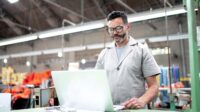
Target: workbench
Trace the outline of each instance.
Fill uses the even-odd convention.
[[[136,110],[121,110],[118,112],[178,112],[180,111],[176,111],[162,110],[154,110],[142,109],[138,109]],[[60,112],[58,111],[49,111],[44,108],[35,108],[33,109],[28,109],[16,110],[10,111],[13,112]],[[68,111],[71,112],[83,112],[81,111]],[[86,112],[94,112],[92,111],[83,111]]]

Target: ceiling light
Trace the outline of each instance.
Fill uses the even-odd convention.
[[[2,41],[0,41],[0,46],[3,46],[17,43],[29,41],[38,39],[37,38],[37,35],[31,34],[27,35],[26,35],[14,38],[8,39],[6,39]]]
[[[5,59],[6,57],[6,59],[10,57],[9,55],[2,55],[1,54],[0,59]]]
[[[104,21],[102,20],[100,21],[90,22],[81,24],[74,26],[70,26],[59,28],[58,28],[51,30],[46,31],[38,33],[40,39],[41,38],[45,38],[57,36],[65,34],[68,34],[77,32],[90,30],[95,29],[101,28],[105,26]]]
[[[62,52],[58,52],[58,57],[62,57],[63,55],[63,53]]]
[[[10,57],[13,58],[21,57],[34,56],[41,55],[42,53],[42,51],[31,51],[33,52],[28,52],[15,54],[11,54]]]
[[[8,2],[12,4],[18,2],[20,0],[8,0]]]
[[[86,46],[77,46],[75,47],[68,47],[64,48],[64,52],[68,52],[77,51],[81,51],[86,49]]]
[[[86,59],[82,59],[81,62],[83,64],[87,63],[86,62]]]
[[[166,8],[166,10],[164,9],[159,9],[151,11],[148,11],[136,14],[128,15],[128,21],[130,22],[134,22],[146,20],[158,18],[168,16],[180,14],[188,12],[183,8],[185,7],[181,6],[176,6],[178,7],[170,8]]]
[[[7,63],[7,59],[6,58],[2,61],[6,64]]]
[[[188,37],[188,35],[186,34],[183,34],[179,35],[170,35],[168,36],[169,40],[170,41],[174,40],[187,39]],[[157,36],[159,37],[150,38],[152,37],[148,38],[149,42],[162,42],[167,41],[167,36]]]
[[[101,43],[99,44],[87,45],[87,49],[92,50],[93,49],[97,49],[104,48],[104,43]]]
[[[27,61],[26,64],[26,66],[30,66],[31,62],[30,64],[30,61]]]
[[[39,38],[45,38],[57,36],[67,34],[78,32],[95,29],[102,28],[105,26],[105,20],[100,20],[98,21],[90,22],[76,25],[74,26],[70,26],[62,27],[50,30],[44,31],[30,35],[26,35],[21,37],[18,37],[3,41],[0,41],[0,46],[9,45],[11,44],[23,42],[37,39],[37,34]],[[149,11],[147,11],[139,13],[128,15],[128,20],[130,23],[133,22],[142,21],[150,19],[160,18],[161,17],[175,15],[179,14],[186,13],[186,11],[183,6],[177,6],[173,8],[160,9]]]
[[[57,48],[55,49],[50,49],[35,51],[31,51],[22,53],[10,54],[4,55],[0,55],[0,59],[11,58],[23,57],[32,56],[40,55],[45,54],[56,54],[61,51],[61,48]],[[106,47],[109,47],[112,43],[113,42],[108,42],[106,43],[102,43],[92,44],[85,46],[81,46],[67,47],[63,48],[63,52],[69,52],[82,51],[86,50],[86,48],[90,50],[91,49],[98,49]],[[167,40],[166,36],[158,36],[156,37],[146,37],[138,39],[135,40],[144,42],[146,38],[150,42],[162,42],[167,41]],[[188,34],[184,34],[180,35],[180,34],[178,35],[169,35],[169,39],[171,42],[171,40],[188,39]]]
[[[48,49],[43,51],[43,54],[55,54],[59,52],[60,50],[60,48],[55,48],[57,49]]]

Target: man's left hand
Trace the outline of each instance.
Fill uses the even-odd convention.
[[[144,108],[145,104],[146,105],[141,99],[137,98],[133,97],[135,98],[132,98],[129,100],[123,103],[122,105],[125,106],[125,109],[129,109],[133,108],[138,109]]]

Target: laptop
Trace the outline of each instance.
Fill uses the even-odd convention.
[[[52,76],[54,83],[57,95],[59,100],[60,106],[65,108],[78,110],[99,111],[116,111],[124,108],[122,107],[124,106],[113,106],[112,98],[107,79],[106,71],[104,70],[78,70],[76,71],[52,71]]]

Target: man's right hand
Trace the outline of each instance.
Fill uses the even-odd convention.
[[[138,98],[134,98],[136,97],[132,98],[131,99],[127,101],[122,104],[125,108],[125,109],[129,109],[133,108],[138,109],[144,108],[144,107],[146,104]]]

